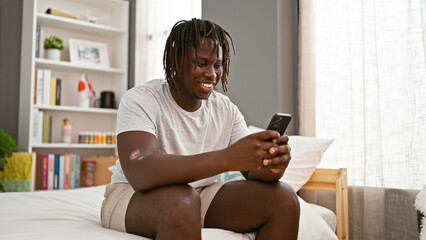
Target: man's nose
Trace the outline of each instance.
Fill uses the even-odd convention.
[[[212,66],[207,68],[205,73],[206,77],[213,79],[215,79],[217,75],[216,74],[214,67],[215,66]]]

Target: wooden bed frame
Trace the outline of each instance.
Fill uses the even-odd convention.
[[[348,218],[348,197],[347,174],[347,168],[341,168],[339,169],[316,169],[312,176],[308,181],[301,189],[313,190],[328,191],[335,192],[336,196],[336,234],[340,240],[345,240],[349,239]]]

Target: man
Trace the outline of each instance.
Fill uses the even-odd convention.
[[[117,144],[119,157],[112,178],[112,184],[107,186],[102,211],[102,222],[105,227],[157,239],[201,239],[201,228],[220,228],[242,233],[257,231],[256,239],[297,239],[299,216],[299,205],[296,195],[290,186],[279,181],[290,160],[290,150],[287,136],[281,136],[275,131],[265,131],[249,135],[248,129],[242,115],[234,104],[224,95],[213,90],[220,81],[225,92],[229,73],[230,54],[229,39],[234,47],[231,36],[219,26],[209,21],[197,19],[186,21],[180,21],[175,24],[168,38],[164,53],[164,67],[166,74],[166,80],[153,80],[129,90],[122,98],[117,117]],[[216,175],[229,171],[241,171],[247,180],[215,183]]]

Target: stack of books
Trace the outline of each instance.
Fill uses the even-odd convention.
[[[7,164],[5,164],[4,170],[0,172],[0,180],[6,192],[21,192],[41,190],[51,190],[72,189],[82,187],[96,186],[110,183],[112,173],[108,168],[116,164],[117,156],[84,156],[74,153],[67,154],[17,153],[13,153],[12,157],[7,157]]]
[[[33,110],[33,122],[34,122],[32,131],[32,142],[35,144],[48,143],[52,143],[52,115],[44,112],[37,109]]]
[[[34,84],[34,97],[33,101],[35,105],[42,106],[57,106],[61,105],[61,92],[62,82],[61,78],[53,77],[50,69],[36,69],[35,73]]]
[[[37,154],[36,183],[35,190],[48,190],[71,189],[80,187],[80,180],[81,158],[80,154]]]

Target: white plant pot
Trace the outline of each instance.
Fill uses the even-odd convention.
[[[61,51],[58,49],[45,49],[46,54],[46,58],[52,60],[60,61],[60,59]]]

